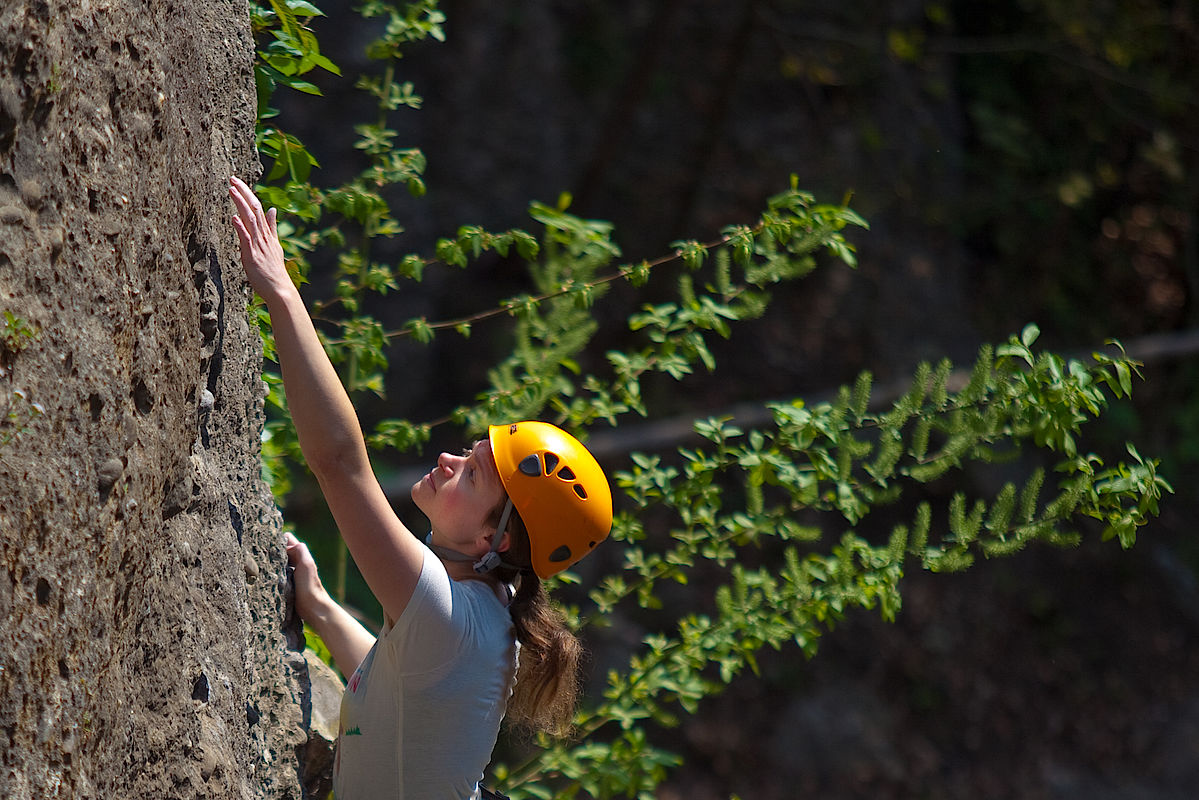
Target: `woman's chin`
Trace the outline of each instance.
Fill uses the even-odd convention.
[[[428,479],[428,475],[412,485],[410,492],[410,496],[414,504],[423,511],[422,500],[424,495],[431,490],[425,485]]]

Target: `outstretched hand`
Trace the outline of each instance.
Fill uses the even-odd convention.
[[[283,251],[277,234],[277,216],[275,208],[264,213],[261,203],[250,187],[235,176],[230,178],[229,192],[237,211],[232,223],[238,234],[242,264],[251,285],[259,295],[269,302],[283,293],[295,289],[286,270]]]

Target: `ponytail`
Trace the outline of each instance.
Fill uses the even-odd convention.
[[[579,690],[578,670],[582,652],[582,645],[568,627],[561,612],[552,605],[539,577],[532,571],[528,536],[523,522],[514,511],[506,528],[511,545],[504,554],[504,564],[493,573],[502,581],[516,585],[509,609],[521,647],[516,682],[507,707],[506,717],[510,722],[534,732],[545,732],[559,737],[570,732]]]
[[[570,731],[578,694],[578,667],[582,649],[578,640],[567,627],[561,613],[551,604],[539,578],[534,573],[520,575],[520,585],[510,607],[521,648],[517,678],[513,694],[509,701],[507,715],[512,722],[534,731],[542,731],[558,736],[566,735]]]

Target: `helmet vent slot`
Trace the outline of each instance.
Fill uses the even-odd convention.
[[[520,462],[518,468],[521,473],[530,476],[539,476],[541,473],[541,464],[537,454],[530,454]]]
[[[544,453],[544,470],[546,475],[551,475],[561,460],[556,454],[550,452]]]
[[[581,499],[586,500],[587,498],[587,494],[584,488],[581,484],[576,483],[572,487],[577,496]]]
[[[576,479],[575,473],[571,470],[569,466],[565,466],[559,471],[558,476],[562,479],[568,481],[572,481]]]
[[[551,562],[559,563],[571,559],[571,551],[568,545],[562,545],[555,549],[548,557]]]

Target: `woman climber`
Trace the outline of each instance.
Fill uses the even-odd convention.
[[[347,547],[384,612],[384,625],[376,638],[325,592],[307,547],[289,535],[286,544],[289,563],[294,567],[296,612],[326,643],[342,673],[351,676],[343,696],[334,777],[337,798],[473,799],[485,796],[479,787],[504,717],[537,730],[563,732],[569,725],[575,703],[579,645],[549,601],[540,580],[569,567],[608,535],[612,519],[611,488],[593,456],[575,439],[553,425],[527,421],[489,427],[488,436],[461,455],[441,453],[434,468],[411,488],[412,499],[429,520],[430,531],[422,544],[396,516],[373,473],[355,411],[319,341],[311,319],[286,270],[273,209],[266,213],[251,189],[236,177],[229,180],[242,263],[249,281],[269,310],[290,413],[307,463],[315,475]]]

